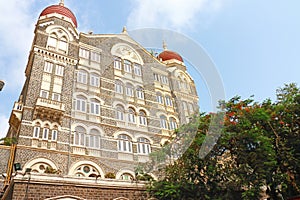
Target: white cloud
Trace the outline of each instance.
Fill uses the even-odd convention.
[[[127,20],[127,25],[130,29],[137,28],[154,27],[165,28],[169,28],[173,29],[180,30],[188,28],[192,28],[196,24],[198,24],[202,14],[211,14],[217,12],[221,8],[224,3],[224,0],[163,0],[165,1],[157,0],[132,0],[132,11],[129,16]]]
[[[0,139],[6,136],[8,129],[9,125],[8,124],[8,118],[6,116],[2,115],[0,115]]]

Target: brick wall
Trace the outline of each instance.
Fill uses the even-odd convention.
[[[127,185],[123,183],[118,183],[108,182],[105,184],[102,180],[102,183],[84,183],[68,181],[57,180],[45,181],[37,180],[36,177],[31,179],[28,183],[28,177],[26,174],[24,177],[20,177],[16,179],[12,182],[11,192],[11,196],[5,199],[19,200],[23,199],[27,196],[28,200],[43,199],[57,199],[54,197],[63,196],[76,199],[109,200],[113,200],[121,197],[129,199],[138,200],[150,199],[145,190],[146,186],[142,184],[138,183],[132,183],[128,182]]]

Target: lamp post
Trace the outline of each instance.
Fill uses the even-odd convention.
[[[6,83],[2,80],[0,80],[0,92],[2,90],[5,84]]]

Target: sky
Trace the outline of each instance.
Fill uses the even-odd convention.
[[[256,102],[269,98],[276,100],[276,89],[283,87],[285,83],[300,83],[300,14],[299,10],[300,1],[296,0],[242,0],[137,0],[86,0],[82,1],[76,0],[65,0],[65,6],[72,10],[77,18],[79,32],[85,32],[92,31],[99,34],[120,33],[124,25],[129,30],[137,30],[148,28],[170,30],[182,35],[203,49],[214,65],[213,66],[219,76],[225,91],[225,96],[227,100],[236,95],[247,98],[253,95]],[[50,5],[58,4],[59,0],[28,0],[24,1],[14,0],[5,1],[0,0],[0,79],[4,80],[6,84],[0,94],[0,138],[5,136],[8,128],[8,121],[11,110],[21,91],[25,78],[24,74],[33,37],[35,25],[42,10]],[[214,110],[214,106],[210,100],[213,92],[210,88],[212,82],[207,82],[206,77],[198,70],[200,66],[194,66],[190,56],[181,54],[185,52],[174,47],[184,59],[190,73],[195,81],[200,99],[199,103],[201,111],[209,112]],[[162,49],[163,46],[151,45],[151,48]],[[172,43],[171,38],[164,38],[168,44]],[[172,45],[168,45],[168,49],[172,50]],[[202,69],[208,66],[203,65]]]

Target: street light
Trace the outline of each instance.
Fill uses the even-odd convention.
[[[5,82],[3,80],[0,80],[0,90],[1,92],[3,88],[5,84]]]

